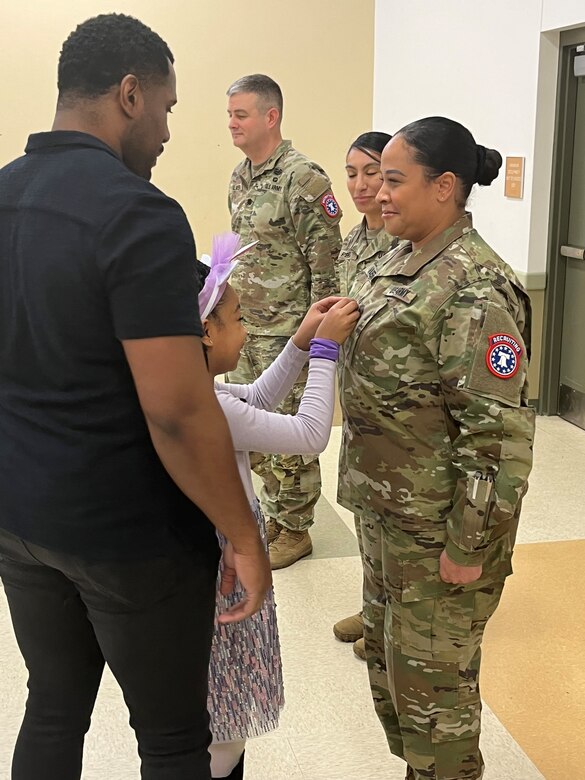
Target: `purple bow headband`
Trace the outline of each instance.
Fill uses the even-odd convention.
[[[207,318],[219,301],[225,291],[229,277],[237,264],[239,256],[257,243],[256,241],[240,249],[241,238],[237,233],[227,232],[213,237],[211,257],[203,255],[200,260],[211,269],[204,282],[203,287],[198,297],[201,321]]]

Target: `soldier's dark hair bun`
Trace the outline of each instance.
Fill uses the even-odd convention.
[[[474,183],[486,186],[490,185],[497,176],[502,163],[502,156],[495,150],[486,148],[477,144],[469,130],[459,123],[445,117],[428,117],[408,124],[397,132],[412,149],[414,161],[424,167],[428,178],[433,179],[446,172],[453,172],[458,178],[461,184],[457,202],[459,206],[464,207]]]
[[[502,162],[502,158],[499,152],[493,149],[489,149],[477,143],[477,159],[476,182],[480,185],[485,186],[489,186],[498,175]]]

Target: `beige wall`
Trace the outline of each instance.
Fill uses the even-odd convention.
[[[154,172],[153,182],[181,202],[191,220],[200,252],[209,249],[211,234],[229,228],[226,188],[231,170],[242,156],[232,145],[227,126],[225,89],[239,76],[253,72],[266,72],[280,82],[285,98],[283,133],[296,147],[316,160],[327,170],[346,215],[342,228],[345,234],[358,220],[345,189],[344,162],[346,149],[356,135],[371,128],[373,63],[374,0],[336,0],[335,4],[303,0],[169,0],[119,0],[107,3],[90,0],[23,0],[0,3],[0,107],[0,166],[22,153],[29,132],[50,129],[56,97],[56,67],[61,43],[78,23],[93,15],[114,10],[135,15],[166,39],[176,59],[179,101],[171,119],[172,140]]]

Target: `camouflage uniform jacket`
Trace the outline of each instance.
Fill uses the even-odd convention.
[[[254,240],[259,242],[254,249],[243,256],[230,281],[239,295],[246,326],[252,334],[289,337],[295,331],[312,302],[338,291],[336,264],[341,244],[340,228],[341,210],[332,194],[330,181],[323,169],[293,148],[290,141],[283,141],[263,165],[254,170],[248,157],[235,168],[230,181],[229,198],[232,229],[242,236],[244,244]]]
[[[408,555],[437,558],[444,547],[452,560],[465,566],[483,563],[485,577],[502,566],[502,560],[494,560],[495,541],[509,530],[513,535],[532,462],[534,412],[527,404],[527,368],[530,344],[530,300],[513,273],[473,229],[470,214],[465,214],[451,227],[416,251],[405,241],[366,273],[370,282],[362,288],[359,299],[364,311],[345,347],[341,386],[344,427],[340,461],[339,502],[360,516],[384,518],[408,540]]]
[[[338,265],[338,271],[340,282],[340,291],[342,295],[352,297],[356,296],[357,290],[353,288],[356,281],[361,287],[361,280],[366,278],[363,272],[370,265],[377,261],[392,248],[398,244],[398,240],[389,234],[382,228],[373,236],[369,238],[365,216],[362,221],[350,231],[343,242],[339,256]]]

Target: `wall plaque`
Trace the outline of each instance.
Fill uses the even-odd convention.
[[[505,182],[505,196],[514,199],[523,199],[524,170],[525,157],[506,157]]]

